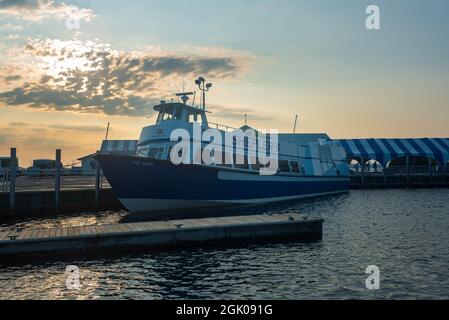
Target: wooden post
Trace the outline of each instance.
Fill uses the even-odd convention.
[[[406,158],[406,174],[407,184],[411,183],[410,182],[410,158],[408,155]]]
[[[56,154],[55,174],[55,204],[57,208],[59,206],[60,198],[60,184],[61,164],[61,151],[62,150],[58,149],[56,150]]]
[[[100,167],[97,161],[96,164],[96,168],[95,185],[95,200],[98,204],[99,201],[100,187],[100,176],[101,172],[100,171]]]
[[[432,160],[429,156],[428,160],[428,164],[429,176],[429,183],[432,183],[433,179],[433,171],[432,164]]]
[[[11,148],[10,155],[10,188],[9,186],[10,192],[10,208],[14,210],[15,204],[16,178],[16,157],[17,159],[16,152],[16,148]]]
[[[361,165],[361,183],[363,187],[365,183],[365,175],[366,169],[364,159],[363,157],[360,157]]]

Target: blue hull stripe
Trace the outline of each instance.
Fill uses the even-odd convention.
[[[135,157],[111,155],[97,155],[96,157],[115,194],[120,198],[133,199],[173,199],[206,201],[223,200],[231,201],[235,200],[256,199],[299,196],[310,194],[330,193],[334,192],[345,191],[349,189],[349,177],[312,177],[309,182],[306,177],[296,178],[292,176],[291,181],[258,181],[236,180],[221,180],[217,178],[220,168],[212,167],[185,165],[176,166],[167,161],[154,160]]]

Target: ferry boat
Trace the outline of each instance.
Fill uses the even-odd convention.
[[[202,131],[214,128],[224,137],[236,131],[245,132],[251,128],[246,125],[239,129],[208,122],[205,100],[205,93],[211,86],[204,83],[204,79],[200,77],[196,82],[203,92],[202,106],[187,103],[192,92],[176,94],[181,101],[162,102],[153,108],[158,114],[156,123],[142,129],[136,155],[104,154],[99,153],[95,157],[118,199],[130,212],[148,212],[236,205],[268,203],[347,192],[349,188],[349,172],[345,151],[338,142],[334,142],[325,134],[278,134],[277,170],[270,175],[261,174],[262,165],[258,160],[250,161],[252,156],[258,159],[246,141],[241,145],[234,144],[232,151],[224,147],[221,156],[222,161],[207,163],[193,161],[177,164],[172,161],[172,151],[178,142],[170,138],[174,130],[182,129],[189,133],[192,138],[188,157],[192,160],[198,152],[203,151],[208,142],[200,141],[193,141],[195,127]],[[238,154],[242,154],[244,160],[240,165],[236,159]],[[231,164],[223,160],[232,157]],[[215,154],[213,159],[220,158]]]

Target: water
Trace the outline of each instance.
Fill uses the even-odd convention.
[[[253,209],[251,213],[281,213],[296,212],[326,218],[323,241],[308,243],[265,244],[234,247],[203,248],[157,253],[141,253],[97,259],[80,258],[75,261],[36,262],[31,264],[12,264],[0,266],[0,298],[37,299],[197,299],[205,298],[220,299],[313,299],[449,299],[449,189],[434,190],[383,190],[353,191],[345,195],[279,205],[274,205]],[[66,218],[60,217],[35,221],[23,221],[18,224],[36,226],[69,225],[116,222],[123,218],[125,212],[117,212]],[[81,275],[81,287],[79,291],[67,290],[65,286],[65,267],[70,264],[78,265]],[[370,265],[377,265],[381,271],[381,290],[370,291],[365,288],[366,268]]]

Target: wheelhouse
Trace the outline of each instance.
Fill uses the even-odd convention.
[[[180,103],[162,103],[154,107],[154,110],[158,112],[158,116],[157,118],[156,125],[160,125],[164,123],[164,122],[177,120],[189,123],[199,123],[204,127],[208,127],[208,123],[205,110],[195,107]]]

